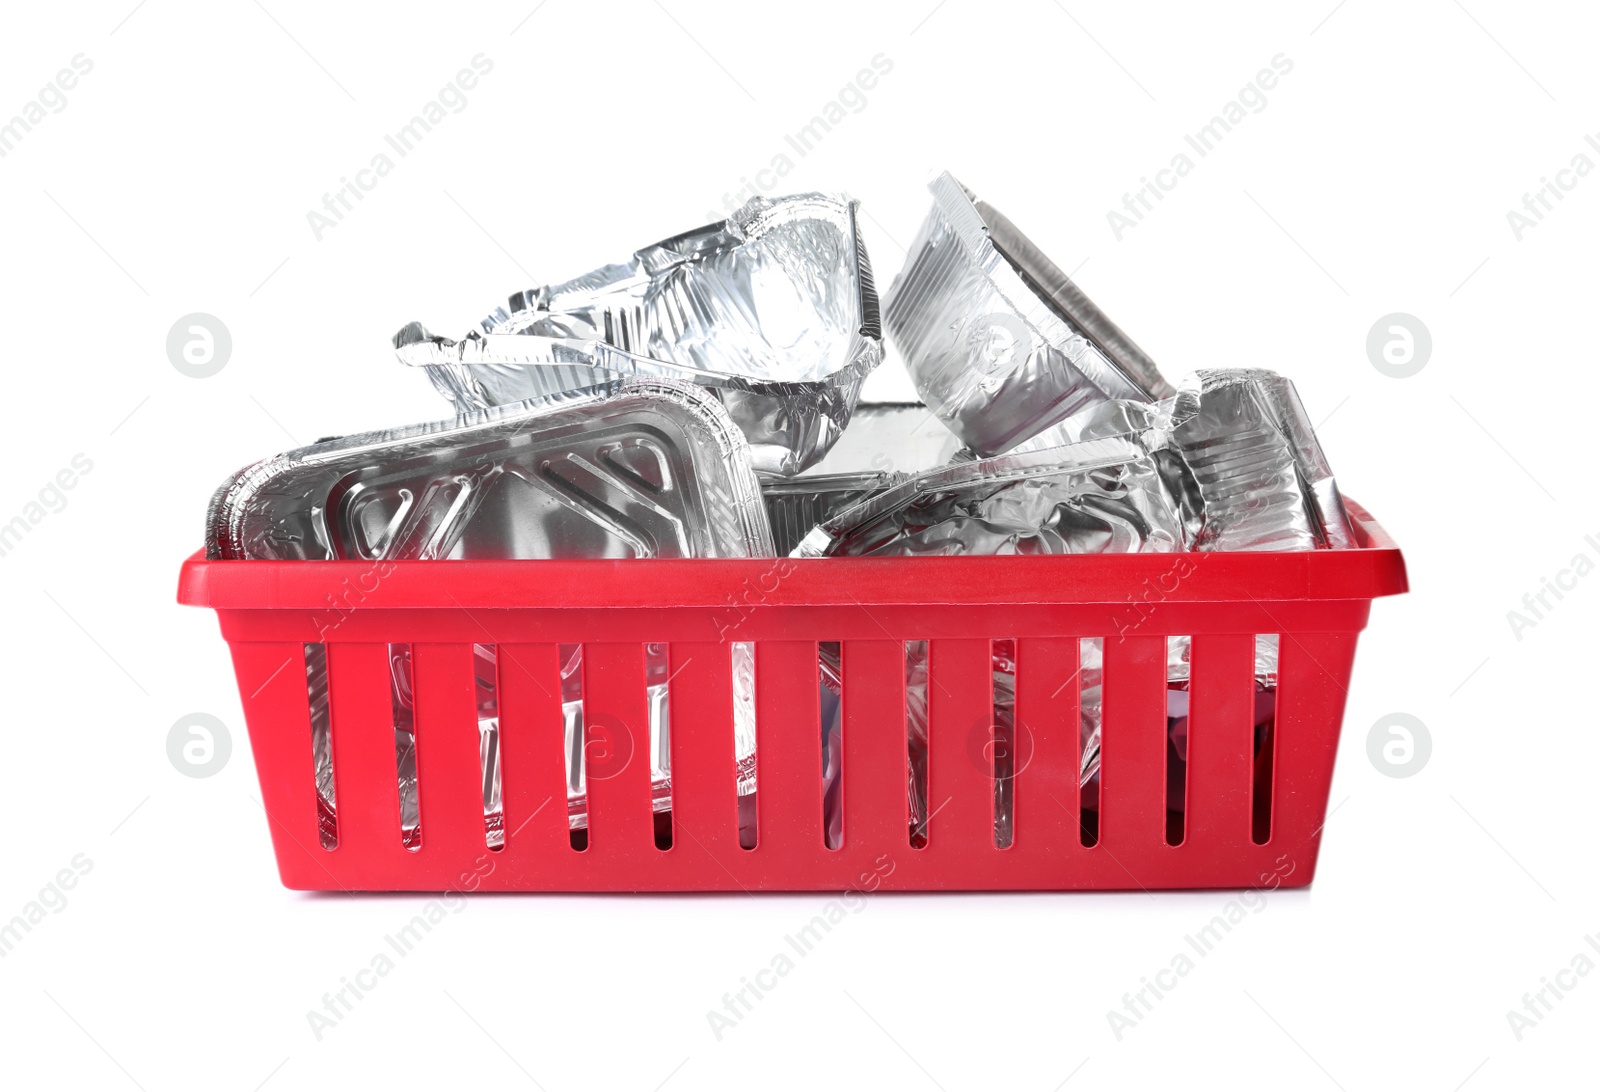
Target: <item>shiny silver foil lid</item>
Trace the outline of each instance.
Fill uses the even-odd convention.
[[[1040,452],[958,463],[921,474],[875,495],[814,529],[790,555],[797,557],[1038,554],[1177,551],[1185,548],[1182,519],[1161,481],[1156,464],[1140,446],[1118,436]]]
[[[973,204],[988,231],[991,242],[1035,292],[1045,299],[1068,325],[1088,338],[1119,370],[1153,398],[1169,398],[1175,391],[1152,359],[1114,322],[1057,266],[1001,212],[982,200],[974,200]]]
[[[1193,547],[1202,550],[1302,550],[1322,547],[1353,548],[1354,533],[1328,463],[1291,381],[1270,371],[1251,369],[1202,370],[1184,381],[1175,402],[1173,438],[1204,499],[1205,527]]]
[[[980,456],[1005,452],[1049,425],[1106,399],[1149,400],[1172,392],[1151,363],[1076,287],[1005,219],[977,202],[948,172],[929,185],[935,202],[888,294],[885,311],[887,330],[903,357],[921,398]]]
[[[694,384],[634,380],[611,396],[593,395],[561,405],[481,411],[453,421],[405,427],[331,440],[259,462],[236,474],[214,495],[207,518],[207,554],[213,558],[340,559],[724,557],[772,556],[771,537],[745,440],[715,398]]]
[[[435,386],[463,411],[591,387],[623,373],[685,379],[714,388],[750,441],[754,463],[763,473],[796,474],[825,455],[849,420],[863,380],[883,356],[877,294],[852,201],[814,193],[779,198],[756,197],[729,219],[644,248],[626,262],[607,266],[564,283],[521,292],[480,323],[482,334],[526,336],[545,340],[517,351],[501,344],[445,342],[414,323],[395,336],[401,361],[426,369]],[[607,346],[625,355],[607,355],[596,347]]]

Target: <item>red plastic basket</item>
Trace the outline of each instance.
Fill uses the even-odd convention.
[[[1402,554],[1363,510],[1349,505],[1362,548],[1322,552],[824,560],[289,562],[187,560],[178,601],[215,608],[231,649],[282,882],[291,889],[564,891],[1190,888],[1306,885],[1313,876],[1356,640],[1373,598],[1407,590]],[[582,642],[585,722],[640,737],[616,776],[589,779],[587,847],[568,838],[557,647]],[[992,724],[991,639],[1015,639],[1017,751],[1011,845],[995,846],[993,770],[975,755],[974,726]],[[830,850],[823,836],[817,642],[843,642],[843,844]],[[758,842],[741,849],[737,813],[730,650],[734,641],[756,643]],[[908,826],[904,641],[929,641],[928,788],[933,811],[924,846],[912,847]],[[1102,758],[1096,840],[1085,846],[1079,812],[1078,638],[1104,638]],[[658,849],[651,812],[643,641],[670,645],[671,848]],[[413,645],[417,782],[424,835],[415,850],[401,845],[388,643]],[[497,645],[505,845],[486,846],[472,644]],[[1193,636],[1183,838],[1169,845],[1166,636]],[[321,848],[304,659],[306,643],[327,645],[338,846]],[[1264,777],[1253,731],[1255,634],[1282,635],[1272,748]]]

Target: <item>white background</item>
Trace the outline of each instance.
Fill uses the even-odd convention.
[[[1506,216],[1600,131],[1595,19],[1585,8],[1488,0],[1137,5],[1071,1],[766,4],[515,2],[352,9],[295,0],[13,6],[0,39],[0,120],[18,110],[80,52],[94,68],[0,163],[6,412],[0,522],[10,520],[79,452],[94,467],[0,564],[6,697],[0,921],[20,912],[79,853],[93,868],[0,963],[0,1061],[6,1085],[116,1088],[659,1087],[1147,1088],[1280,1080],[1294,1087],[1482,1089],[1589,1083],[1600,973],[1584,979],[1518,1040],[1506,1017],[1600,933],[1594,854],[1594,616],[1600,577],[1586,576],[1518,639],[1506,615],[1581,554],[1600,559],[1593,476],[1595,247],[1600,178],[1586,177],[1519,240]],[[1346,492],[1370,508],[1405,548],[1415,591],[1376,605],[1357,663],[1317,883],[1274,895],[1120,1040],[1106,1019],[1232,897],[1228,893],[885,897],[871,899],[719,1042],[705,1018],[821,907],[823,897],[504,897],[472,899],[319,1042],[305,1018],[414,914],[418,898],[304,896],[279,887],[228,658],[211,615],[172,602],[179,562],[198,546],[209,492],[240,464],[321,436],[445,416],[444,403],[391,359],[388,336],[413,318],[456,337],[515,289],[572,275],[694,225],[782,151],[795,161],[781,188],[846,190],[865,203],[872,257],[886,287],[927,207],[926,180],[945,167],[1013,218],[1175,377],[1204,365],[1268,365],[1296,380]],[[479,52],[494,63],[467,101],[318,242],[305,217]],[[1294,69],[1141,223],[1116,238],[1106,216],[1281,52]],[[166,757],[168,728],[193,711],[217,715],[232,733],[233,759],[211,779],[181,777]],[[1413,379],[1388,379],[1367,359],[1367,331],[1389,312],[1413,313],[1432,330],[1433,357]],[[213,379],[180,376],[164,350],[173,321],[198,310],[227,323],[233,355]],[[1388,778],[1367,758],[1368,729],[1396,711],[1427,724],[1433,757],[1414,777]],[[784,143],[881,52],[894,67],[807,157]]]

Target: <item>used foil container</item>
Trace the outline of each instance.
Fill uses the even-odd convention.
[[[593,388],[627,374],[682,379],[713,388],[749,440],[753,464],[763,473],[792,476],[824,457],[849,422],[863,380],[883,358],[878,299],[867,254],[857,228],[855,202],[814,193],[787,197],[753,199],[729,219],[646,247],[622,263],[609,265],[564,283],[521,292],[479,324],[484,340],[446,341],[411,323],[394,337],[401,361],[425,369],[436,388],[462,411]],[[493,343],[498,335],[534,339],[519,349]]]
[[[790,553],[817,526],[904,479],[905,475],[888,472],[871,473],[807,474],[797,478],[763,481],[762,490],[776,550],[781,556]]]
[[[208,558],[418,560],[461,558],[773,557],[770,532],[744,438],[714,397],[694,384],[632,380],[608,396],[593,394],[563,404],[482,411],[450,422],[412,426],[331,440],[264,460],[241,471],[216,491],[206,520]],[[389,646],[403,841],[419,839],[409,645]],[[500,791],[494,645],[475,644],[486,823],[490,844],[497,844]],[[323,834],[330,834],[336,814],[324,645],[308,645],[306,665]],[[562,650],[563,702],[569,771],[569,822],[585,827],[580,645]],[[753,669],[748,645],[735,645],[735,734],[743,794],[754,790]],[[648,663],[653,798],[662,809],[670,799],[664,649],[657,664]]]
[[[859,404],[838,443],[819,464],[796,478],[763,478],[762,489],[778,554],[790,553],[814,527],[909,476],[907,472],[927,470],[950,461],[959,443],[926,407],[918,403]]]
[[[920,403],[863,403],[857,405],[848,427],[824,459],[805,473],[804,477],[882,472],[916,473],[944,465],[953,459],[960,448],[960,441],[928,407]]]
[[[1194,548],[1202,550],[1296,550],[1355,547],[1354,533],[1329,465],[1291,381],[1270,371],[1251,369],[1202,370],[1186,381],[1178,395],[1173,440],[1193,474],[1205,503],[1205,528]]]
[[[1170,445],[1172,433],[1179,423],[1199,411],[1198,399],[1192,398],[1181,401],[1174,396],[1158,401],[1115,400],[1098,402],[1078,413],[1051,425],[1008,451],[1012,455],[1036,452],[1067,446],[1088,440],[1122,436],[1135,440],[1148,450],[1158,450]]]
[[[438,423],[408,426],[335,439],[266,459],[242,470],[216,492],[207,515],[208,558],[339,559],[718,557],[772,556],[770,535],[745,440],[713,397],[691,384],[640,380],[610,396],[592,395],[552,407],[505,407]]]
[[[1045,451],[958,463],[915,476],[881,492],[814,529],[791,554],[796,557],[1045,554],[1127,552],[1169,552],[1184,549],[1183,517],[1163,486],[1157,466],[1144,449],[1125,437],[1113,437]]]
[[[997,209],[982,200],[974,200],[973,205],[987,228],[991,242],[1036,293],[1048,302],[1063,321],[1086,337],[1123,373],[1154,398],[1170,397],[1174,391],[1153,360],[1011,221]]]
[[[979,456],[988,456],[1007,451],[1053,423],[1107,399],[1152,400],[1172,393],[1153,363],[1008,221],[974,199],[948,172],[929,184],[935,203],[911,247],[906,264],[889,291],[885,312],[888,332],[903,357],[922,400]]]
[[[1196,519],[1187,543],[1195,550],[1298,550],[1354,547],[1353,531],[1330,468],[1291,381],[1273,372],[1254,369],[1202,370],[1184,380],[1176,396],[1155,403],[1103,402],[1048,428],[1013,449],[1012,454],[1035,453],[1099,437],[1124,435],[1136,440],[1160,461],[1170,492]]]

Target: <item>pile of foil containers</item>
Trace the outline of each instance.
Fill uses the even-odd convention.
[[[678,235],[564,283],[519,292],[458,341],[409,323],[392,340],[401,365],[421,371],[456,411],[451,419],[328,440],[246,466],[218,489],[207,512],[207,557],[219,559],[396,560],[550,558],[824,558],[1350,548],[1356,541],[1332,475],[1292,383],[1264,369],[1201,370],[1172,386],[1143,352],[1005,217],[944,174],[930,185],[934,202],[881,309],[853,200],[816,194],[754,199],[727,221]],[[907,659],[908,809],[912,841],[926,834],[927,646],[912,641]],[[390,646],[402,840],[414,845],[419,829],[409,645]],[[753,839],[756,784],[753,646],[732,645],[741,830]],[[586,830],[581,644],[561,648],[570,828]],[[490,845],[501,840],[495,645],[476,646],[485,814]],[[669,692],[664,645],[646,647],[653,797],[658,814],[670,811]],[[307,684],[325,841],[337,818],[323,646],[307,646]],[[837,645],[819,645],[826,828],[837,838],[841,702]],[[1099,766],[1100,644],[1085,640],[1080,673],[1085,800],[1093,801]],[[922,401],[859,405],[864,380],[885,358],[885,329]],[[1170,643],[1169,737],[1179,761],[1185,748],[1189,648],[1177,638]],[[1004,735],[1015,675],[1014,643],[994,641],[996,732]],[[1258,642],[1257,692],[1269,696],[1276,682],[1276,644]],[[996,800],[997,839],[1009,840],[1009,811]],[[1270,732],[1271,701],[1264,702],[1257,742]]]

